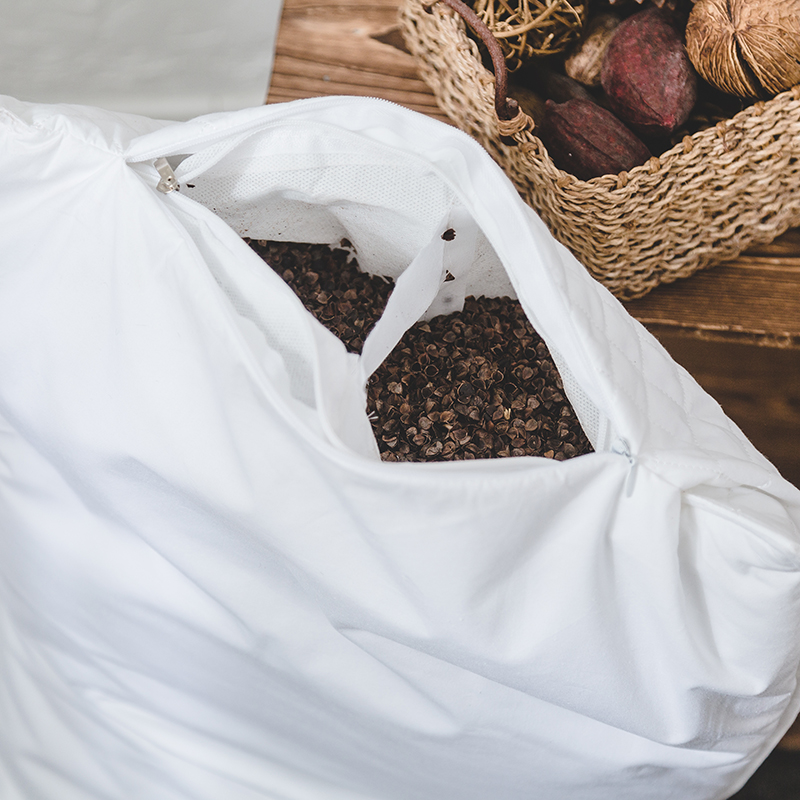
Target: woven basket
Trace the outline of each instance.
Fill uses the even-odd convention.
[[[670,150],[629,171],[582,181],[556,167],[533,131],[533,122],[513,106],[504,106],[505,66],[494,59],[495,76],[483,66],[477,44],[467,36],[463,18],[442,2],[427,6],[420,0],[402,0],[400,20],[406,42],[440,107],[460,128],[478,140],[504,169],[527,203],[537,211],[558,240],[565,244],[597,279],[623,300],[642,296],[657,285],[687,277],[699,269],[735,256],[751,245],[769,242],[792,226],[800,225],[800,86],[749,107],[728,120],[688,137]]]

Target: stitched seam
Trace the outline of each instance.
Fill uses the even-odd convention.
[[[653,419],[653,415],[650,413],[649,388],[653,385],[646,377],[642,369],[644,359],[640,331],[628,322],[628,327],[635,335],[641,362],[638,368],[636,364],[615,341],[610,339],[606,340],[632,368],[639,377],[645,387],[645,402],[641,403],[623,386],[619,388],[619,380],[614,383],[648,419],[649,423],[654,425],[669,435],[674,435],[673,431],[657,419]],[[676,406],[681,413],[681,417],[685,420],[686,416],[685,410],[678,405],[677,401],[665,392],[661,393]],[[610,377],[614,376],[609,372]]]
[[[686,378],[679,369],[675,371],[681,392],[681,402],[645,377],[641,367],[637,368],[635,363],[615,341],[604,335],[600,339],[607,342],[634,370],[644,383],[646,396],[650,387],[655,388],[676,407],[689,432],[693,446],[708,456],[707,449],[699,444],[696,431],[686,410],[688,395]],[[610,379],[615,390],[623,393],[639,411],[648,417],[649,422],[671,436],[673,431],[657,420],[652,419],[647,402],[643,405],[624,387],[616,377],[612,366],[611,370],[599,369],[598,372]],[[714,422],[708,423],[725,435],[727,440],[733,440],[736,449],[748,462],[753,463],[744,444],[731,428],[731,421],[724,416],[725,425]],[[588,312],[586,305],[571,295],[569,300],[574,303],[583,314],[591,329],[598,334],[605,333],[594,321],[594,316]],[[709,462],[713,465],[712,471],[719,477],[735,483],[736,482],[721,465],[719,458],[710,458]],[[644,338],[638,327],[628,322],[628,326],[635,334],[643,367],[644,361]],[[663,465],[698,470],[690,465],[667,461],[654,457],[655,461]],[[605,298],[600,298],[603,323],[607,322],[606,314],[609,303]],[[655,350],[654,355],[664,361],[664,356],[648,342],[649,347]],[[767,479],[759,488],[771,485],[773,479]]]
[[[678,387],[680,391],[680,400],[675,398],[665,390],[657,386],[648,380],[648,385],[653,386],[676,405],[680,410],[682,418],[685,422],[690,435],[691,444],[697,449],[704,450],[698,441],[692,419],[687,412],[687,404],[688,398],[685,386],[682,379],[682,374],[680,369],[673,369],[674,373],[677,375]],[[647,342],[648,346],[653,355],[663,363],[665,359],[663,352],[657,348],[653,342]],[[639,341],[642,347],[642,359],[644,362],[644,338],[641,333],[640,329],[636,328]]]

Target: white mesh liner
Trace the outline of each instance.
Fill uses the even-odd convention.
[[[336,244],[344,237],[352,241],[362,270],[396,278],[430,239],[455,199],[452,190],[425,162],[411,158],[399,159],[396,151],[327,126],[288,126],[262,131],[243,140],[233,149],[213,146],[185,160],[177,173],[187,195],[214,211],[243,237]],[[496,255],[484,238],[477,249],[482,268],[474,271],[476,286],[469,286],[473,294],[495,296],[508,294],[512,289]]]
[[[186,187],[187,193],[219,215],[240,234],[253,238],[334,243],[346,237],[354,244],[362,270],[397,277],[430,238],[453,201],[453,191],[422,162],[398,160],[397,154],[349,137],[324,126],[287,127],[265,131],[248,139],[189,182],[196,188]],[[197,161],[205,156],[201,152],[182,164],[182,171],[195,173]]]
[[[565,360],[558,351],[551,347],[550,352],[561,378],[564,390],[587,437],[595,450],[605,450],[611,435],[606,418],[577,381]]]
[[[452,190],[426,163],[410,158],[400,161],[397,152],[348,133],[321,125],[296,127],[291,125],[260,132],[231,147],[212,147],[187,159],[180,167],[185,193],[223,218],[238,234],[255,239],[332,244],[348,239],[353,245],[361,270],[397,279],[433,235],[456,201]],[[473,265],[467,277],[467,295],[517,298],[500,259],[482,232],[478,232]],[[600,449],[606,437],[605,424],[597,407],[579,385],[562,357],[551,350],[568,396],[590,442]],[[292,373],[294,393],[308,403],[310,388],[305,382],[305,364]],[[250,319],[253,307],[242,308],[243,298],[230,299]]]
[[[478,297],[509,297],[513,299],[518,299],[516,293],[500,260],[491,244],[486,238],[483,232],[479,230],[477,235],[475,249],[475,262],[468,277],[468,294]]]

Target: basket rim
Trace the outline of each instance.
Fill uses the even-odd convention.
[[[652,156],[648,161],[629,170],[618,173],[610,173],[583,180],[557,167],[536,133],[533,125],[512,135],[517,144],[527,150],[526,155],[535,155],[551,165],[560,175],[559,183],[565,188],[571,184],[613,191],[628,188],[680,159],[697,146],[709,145],[720,138],[724,139],[728,131],[736,128],[750,120],[774,109],[796,103],[800,119],[800,82],[766,100],[757,100],[732,116],[713,125],[685,136],[670,148]],[[475,55],[473,50],[477,45],[467,34],[465,20],[448,5],[438,0],[404,0],[405,8],[414,8],[429,12],[435,11],[455,22],[457,34],[463,47],[460,54],[473,59],[491,81],[495,83],[495,76]],[[485,109],[491,113],[495,124],[501,121],[491,104],[485,104]],[[540,152],[533,154],[529,151],[534,147]]]
[[[589,271],[619,298],[641,297],[661,283],[669,283],[736,255],[752,244],[769,241],[800,221],[800,83],[766,100],[758,100],[725,120],[695,132],[628,172],[598,176],[585,181],[556,167],[534,130],[514,125],[502,126],[494,112],[494,75],[484,62],[461,17],[437,0],[400,0],[399,15],[408,47],[425,82],[431,87],[437,103],[456,126],[477,140],[513,181],[523,200],[536,211],[560,243],[570,249]]]

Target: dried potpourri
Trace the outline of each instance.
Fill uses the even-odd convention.
[[[463,311],[414,324],[369,381],[367,410],[384,461],[436,461],[533,455],[561,460],[590,452],[591,447],[563,390],[561,379],[543,340],[536,334],[518,302],[509,298],[467,298]],[[392,281],[360,271],[351,251],[319,245],[247,240],[251,247],[293,288],[309,311],[341,339],[349,351],[360,353],[365,337],[382,313],[393,286]]]

